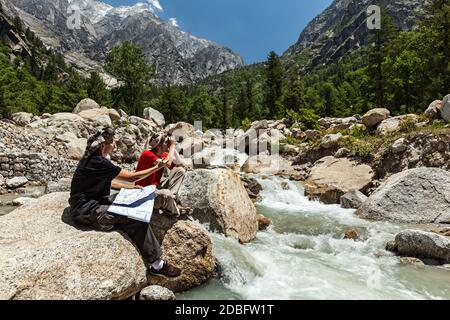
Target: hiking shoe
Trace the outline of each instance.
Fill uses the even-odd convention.
[[[175,278],[180,276],[181,274],[181,269],[178,268],[166,262],[165,262],[163,267],[162,269],[158,271],[153,268],[151,268],[151,274],[161,276],[168,278]]]
[[[187,216],[192,214],[193,213],[193,209],[189,207],[178,206],[178,209],[180,213],[180,216]]]

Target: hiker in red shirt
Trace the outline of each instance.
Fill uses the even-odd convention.
[[[174,164],[176,140],[161,133],[152,135],[149,139],[147,150],[142,153],[138,162],[137,171],[146,170],[142,168],[150,168],[162,162],[164,164],[162,169],[154,173],[146,179],[136,182],[137,186],[146,187],[152,185],[157,186],[158,190],[156,194],[156,202],[161,202],[160,207],[164,208],[169,213],[178,217],[182,214],[189,213],[189,208],[184,208],[176,205],[176,197],[183,182],[187,171],[182,167],[177,166]]]

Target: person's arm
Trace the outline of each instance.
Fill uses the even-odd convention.
[[[117,177],[119,179],[121,179],[125,181],[134,183],[138,181],[142,180],[150,176],[154,173],[164,168],[164,164],[160,163],[159,164],[153,167],[143,171],[137,172],[132,173],[127,170],[123,169]]]
[[[125,184],[123,183],[113,181],[111,187],[111,188],[115,190],[128,189],[142,189],[142,186],[136,185]]]
[[[173,161],[174,161],[175,153],[176,141],[172,136],[169,140],[169,151],[168,155],[165,160],[166,165],[168,168],[172,167]]]

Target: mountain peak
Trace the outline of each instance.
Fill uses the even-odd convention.
[[[183,31],[174,23],[164,21],[157,16],[156,11],[162,10],[157,0],[130,6],[115,7],[97,0],[16,0],[12,3],[8,1],[0,0],[13,15],[19,15],[27,26],[39,36],[46,45],[64,54],[68,62],[83,73],[87,73],[94,70],[102,72],[101,66],[110,50],[126,41],[130,42],[141,47],[147,62],[157,67],[157,83],[161,84],[165,83],[186,85],[216,74],[243,66],[244,62],[240,56],[228,49],[208,40],[202,39]],[[67,21],[71,14],[70,6],[76,6],[80,8],[81,18],[80,28],[76,29],[67,28]]]

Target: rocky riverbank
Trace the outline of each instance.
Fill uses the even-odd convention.
[[[258,230],[265,230],[270,223],[269,219],[258,214],[253,202],[260,200],[261,185],[250,177],[239,176],[239,172],[268,177],[273,174],[304,182],[305,194],[327,204],[340,204],[346,208],[357,209],[357,215],[366,219],[408,224],[412,231],[401,231],[387,247],[406,262],[433,264],[449,264],[448,227],[450,223],[450,126],[447,118],[450,102],[448,97],[432,103],[424,115],[391,116],[387,109],[375,109],[362,116],[320,119],[318,130],[306,130],[300,122],[288,128],[284,120],[264,120],[253,123],[248,131],[235,130],[223,137],[220,132],[209,131],[203,134],[187,123],[166,124],[162,115],[154,109],[146,109],[143,118],[128,116],[124,112],[103,108],[90,99],[82,100],[73,113],[36,116],[24,113],[14,114],[11,120],[0,120],[0,193],[7,194],[9,200],[0,204],[22,206],[0,220],[1,272],[3,299],[75,298],[80,299],[125,299],[133,297],[147,299],[174,298],[168,289],[174,292],[185,291],[200,285],[216,275],[218,266],[209,230],[243,243],[251,242],[257,235]],[[71,175],[84,150],[87,137],[99,126],[114,126],[117,131],[118,149],[112,160],[132,170],[149,134],[163,130],[184,139],[178,146],[186,165],[191,168],[180,194],[181,203],[194,207],[194,217],[198,222],[155,215],[153,221],[157,236],[163,245],[166,259],[182,267],[185,272],[180,278],[169,280],[146,275],[140,255],[120,233],[106,234],[77,229],[63,213],[67,203]],[[234,146],[249,153],[253,142],[266,147],[256,158],[235,150],[223,150],[223,146]],[[30,187],[44,185],[46,195],[42,198],[43,190],[30,192]],[[358,239],[358,232],[349,232],[348,239]],[[14,195],[26,194],[27,199],[15,199]],[[281,158],[275,153],[280,142]],[[281,187],[287,191],[291,186],[286,184]],[[210,226],[208,232],[202,224]]]

